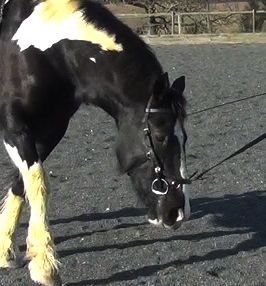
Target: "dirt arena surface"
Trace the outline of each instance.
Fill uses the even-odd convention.
[[[113,121],[102,111],[93,107],[82,107],[72,120],[68,132],[61,143],[45,163],[46,170],[50,174],[51,192],[49,215],[51,228],[62,264],[61,271],[63,282],[70,286],[101,285],[124,286],[180,286],[266,286],[266,144],[265,140],[250,150],[208,174],[207,179],[193,184],[191,193],[192,215],[191,220],[175,231],[161,229],[147,224],[146,211],[139,203],[132,189],[128,177],[119,175],[113,149],[116,133]],[[235,99],[266,92],[266,44],[216,45],[187,45],[153,46],[165,69],[169,71],[171,79],[184,74],[187,79],[186,95],[189,113]],[[189,138],[187,147],[189,173],[204,169],[265,132],[266,120],[266,96],[242,102],[188,117],[186,125]],[[12,271],[0,270],[0,286],[29,286],[34,285],[30,280],[28,271],[26,267]],[[11,169],[8,157],[1,145],[0,152],[0,186],[2,190],[6,186]],[[19,230],[18,244],[21,252],[25,253],[25,242],[29,212],[28,206],[24,211]],[[1,192],[2,198],[6,192]]]

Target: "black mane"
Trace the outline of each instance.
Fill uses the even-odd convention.
[[[84,13],[84,18],[89,22],[93,23],[100,29],[104,29],[110,34],[116,35],[117,42],[122,43],[125,48],[134,51],[132,50],[141,49],[149,49],[149,47],[126,25],[104,6],[96,1],[89,0],[78,0],[80,4],[80,7]]]

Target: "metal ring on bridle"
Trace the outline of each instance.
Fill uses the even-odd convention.
[[[152,184],[151,188],[153,193],[157,195],[165,195],[167,194],[169,189],[169,185],[167,181],[165,179],[161,178],[156,178],[152,183]],[[156,186],[156,182],[157,184],[159,181],[162,185],[163,183],[162,187],[159,188],[163,190],[164,191],[157,190]]]

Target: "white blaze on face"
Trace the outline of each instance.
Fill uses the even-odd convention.
[[[186,156],[184,148],[184,143],[185,137],[181,123],[180,123],[178,119],[175,126],[175,136],[176,136],[178,140],[180,145],[181,153],[180,160],[181,158],[180,171],[181,175],[183,179],[188,179],[187,169],[186,164]],[[182,190],[185,198],[185,204],[184,215],[186,220],[188,220],[190,216],[190,198],[189,185],[185,184],[182,186]]]
[[[35,6],[34,10],[30,16],[24,20],[13,37],[12,40],[16,41],[22,51],[32,46],[41,50],[44,51],[60,41],[64,39],[73,40],[89,41],[94,44],[98,44],[102,50],[122,51],[123,49],[122,45],[116,42],[115,35],[109,35],[105,30],[97,28],[93,23],[87,22],[85,20],[82,12],[78,10],[77,2],[68,0],[47,0]]]

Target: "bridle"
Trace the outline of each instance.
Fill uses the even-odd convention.
[[[3,16],[3,12],[5,3],[5,0],[0,0],[0,26],[2,21]]]
[[[170,179],[165,176],[164,171],[163,162],[158,154],[157,154],[153,140],[149,120],[150,114],[159,113],[164,113],[173,114],[174,111],[170,108],[151,108],[152,103],[154,95],[151,95],[146,107],[145,111],[145,115],[143,119],[144,128],[143,128],[145,140],[145,146],[147,147],[146,158],[152,162],[154,166],[154,170],[156,177],[153,181],[151,185],[151,189],[154,194],[162,196],[167,194],[171,185],[174,187],[179,188],[181,184],[188,184],[187,180],[183,179],[175,180]]]
[[[157,195],[165,195],[168,193],[170,185],[179,187],[177,186],[184,184],[190,184],[197,180],[201,180],[205,179],[204,175],[216,168],[225,162],[242,153],[266,139],[266,133],[264,133],[259,136],[228,156],[224,159],[204,170],[198,174],[198,171],[195,172],[190,176],[186,179],[182,178],[177,181],[173,180],[169,180],[164,174],[164,170],[162,161],[156,152],[153,141],[152,136],[151,130],[149,122],[149,118],[150,114],[159,113],[171,113],[175,112],[170,108],[150,108],[153,100],[153,94],[149,100],[145,110],[145,115],[143,120],[144,126],[144,135],[146,139],[145,144],[148,149],[146,156],[147,159],[153,161],[155,167],[154,169],[156,177],[152,183],[151,188],[152,192]],[[266,93],[261,94],[234,101],[230,102],[229,104],[255,97],[266,95]],[[199,111],[201,112],[211,109],[209,108]],[[195,112],[191,114],[196,114],[200,112]]]

